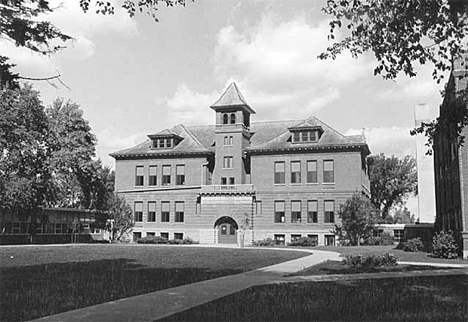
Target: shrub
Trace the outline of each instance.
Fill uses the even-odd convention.
[[[420,237],[418,237],[416,238],[410,239],[406,242],[405,243],[403,249],[406,252],[416,252],[423,251],[424,247],[423,243]]]
[[[289,246],[300,246],[304,247],[311,246],[317,246],[317,239],[312,238],[308,237],[301,237],[287,244]]]
[[[346,255],[342,262],[345,266],[346,265],[353,267],[374,268],[378,267],[382,267],[397,266],[397,258],[393,254],[389,253],[385,253],[381,255],[371,255],[364,257],[361,255]]]
[[[445,258],[450,259],[458,257],[458,247],[455,241],[452,231],[442,231],[436,234],[433,238],[432,247],[432,251],[431,256],[438,258]]]
[[[381,241],[381,237],[379,236],[372,236],[366,239],[365,244],[371,246],[380,245]]]
[[[184,240],[182,239],[172,239],[168,240],[168,243],[172,245],[183,244],[184,244]]]
[[[137,243],[144,244],[167,244],[168,242],[167,238],[159,236],[150,237],[146,236],[148,237],[139,238],[137,241]]]
[[[267,238],[263,240],[254,241],[253,244],[253,246],[273,246],[275,245],[275,241],[271,238]]]
[[[389,234],[391,233],[385,232],[380,235],[380,241],[379,245],[393,245],[395,240],[393,235]]]
[[[183,244],[199,244],[199,242],[192,239],[193,238],[187,237],[183,239]]]

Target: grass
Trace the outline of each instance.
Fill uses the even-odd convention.
[[[128,297],[218,277],[247,271],[308,255],[307,253],[248,249],[229,249],[173,246],[100,244],[96,245],[0,247],[0,321],[18,321],[27,320]]]
[[[402,265],[383,267],[368,268],[364,267],[353,267],[349,265],[345,265],[338,261],[326,261],[321,263],[305,269],[298,272],[290,275],[291,276],[307,276],[320,275],[349,274],[377,273],[386,272],[405,272],[419,270],[428,270],[441,269],[441,267],[436,267],[424,265]]]
[[[468,280],[465,275],[457,276],[417,277],[403,277],[397,278],[356,280],[352,281],[288,283],[256,286],[237,293],[165,318],[160,321],[170,321],[452,321],[466,321],[468,317]]]

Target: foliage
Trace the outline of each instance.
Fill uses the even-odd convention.
[[[301,237],[287,244],[287,246],[300,246],[304,247],[317,246],[317,239],[312,238],[308,237]]]
[[[378,267],[382,267],[397,266],[397,258],[393,254],[389,253],[385,253],[381,255],[370,255],[366,256],[358,255],[346,255],[342,262],[345,266],[346,265],[353,267],[374,268]]]
[[[168,239],[164,237],[160,236],[156,236],[152,237],[147,236],[145,237],[139,238],[137,241],[137,243],[144,244],[166,244],[168,243]]]
[[[253,246],[262,247],[276,246],[275,245],[275,240],[271,238],[267,238],[263,240],[257,240],[253,242]]]
[[[368,162],[370,170],[371,201],[375,208],[379,210],[382,221],[387,222],[390,210],[395,206],[401,206],[406,198],[412,194],[417,194],[417,177],[416,160],[411,156],[405,156],[402,160],[395,156],[388,157],[383,154],[368,157]]]
[[[416,219],[415,220],[415,215],[410,213],[410,212],[406,206],[401,206],[397,208],[392,216],[387,217],[387,223],[392,224],[410,224],[415,223]]]
[[[437,258],[443,258],[452,259],[458,257],[458,247],[452,231],[442,231],[433,236],[432,249],[431,256]]]
[[[403,250],[406,252],[416,252],[423,251],[424,249],[424,245],[420,237],[418,237],[416,238],[410,239],[404,243],[404,245]]]
[[[415,66],[432,63],[433,69],[432,77],[439,83],[444,77],[445,72],[451,69],[453,59],[464,59],[468,63],[468,56],[462,56],[467,50],[466,36],[468,32],[468,2],[464,0],[422,0],[400,1],[360,0],[328,0],[323,11],[333,17],[329,24],[331,28],[329,39],[340,38],[318,57],[324,59],[330,58],[334,59],[344,51],[349,50],[355,59],[368,51],[373,52],[377,61],[377,65],[374,70],[375,75],[381,74],[385,79],[394,79],[402,72],[410,77],[416,76]],[[463,113],[453,116],[449,122],[460,136],[462,127],[468,124],[468,113],[465,108]],[[410,134],[425,133],[431,143],[439,123],[434,122],[427,124],[423,123],[420,127],[413,130]],[[467,104],[466,93],[462,97],[464,102],[463,107]]]
[[[386,232],[385,232],[378,236],[372,236],[366,239],[365,244],[367,245],[378,246],[376,245],[382,246],[393,245],[394,243],[394,238],[390,233]]]
[[[366,239],[372,235],[375,228],[376,221],[375,218],[374,209],[368,198],[365,197],[358,193],[355,193],[351,198],[347,199],[345,203],[341,205],[338,214],[341,222],[341,226],[337,225],[335,227],[335,233],[344,245],[360,245],[361,239]]]
[[[125,201],[126,200],[115,192],[109,200],[108,217],[109,219],[107,224],[107,228],[111,233],[111,237],[112,241],[119,241],[127,234],[131,231],[134,225],[134,217],[132,209]]]

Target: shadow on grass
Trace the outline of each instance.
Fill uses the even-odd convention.
[[[56,263],[22,267],[4,268],[0,270],[0,321],[20,321],[32,319],[124,298],[223,276],[240,273],[242,271],[229,269],[213,271],[208,269],[186,267],[182,268],[150,268],[136,263],[132,260],[122,259],[81,262]]]
[[[373,273],[396,272],[421,271],[424,270],[449,269],[453,269],[450,267],[436,267],[425,265],[401,265],[386,267],[377,267],[373,268],[363,267],[354,267],[347,265],[341,263],[343,262],[335,261],[326,261],[324,262],[287,276],[308,276],[317,275],[356,274]]]
[[[159,320],[160,321],[466,321],[468,316],[468,280],[464,276],[455,276],[419,277],[327,282],[314,282],[290,283],[256,286],[237,293]]]

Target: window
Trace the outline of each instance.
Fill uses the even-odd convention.
[[[227,114],[223,114],[223,124],[228,124],[229,123],[228,120],[228,115]]]
[[[301,238],[302,237],[301,234],[291,234],[291,242],[295,241]]]
[[[227,185],[227,178],[226,177],[222,177],[221,180],[221,185]]]
[[[232,113],[230,116],[230,124],[235,124],[236,122],[236,117],[235,113]]]
[[[225,169],[229,169],[233,168],[233,157],[231,156],[225,156],[223,162],[223,168]]]
[[[133,232],[133,241],[135,241],[135,242],[142,237],[142,233],[140,232]]]
[[[325,223],[333,223],[335,222],[334,217],[334,201],[325,201],[324,204],[325,217],[324,220]]]
[[[168,202],[161,202],[161,222],[169,222],[170,220],[170,203]]]
[[[285,235],[283,234],[275,234],[274,236],[275,244],[278,245],[285,245]]]
[[[225,136],[224,139],[224,146],[232,146],[233,144],[233,136]]]
[[[293,135],[293,142],[300,142],[300,132],[294,132]]]
[[[301,183],[301,162],[299,161],[292,161],[291,164],[291,183]]]
[[[307,237],[311,239],[312,239],[312,241],[315,247],[316,246],[318,245],[318,235],[314,234],[308,234]]]
[[[234,177],[230,177],[229,179],[229,183],[230,185],[234,185],[235,183],[235,178]]]
[[[162,232],[161,231],[160,236],[164,238],[169,239],[169,233],[167,232]]]
[[[177,165],[176,168],[176,185],[185,185],[185,166],[183,165]]]
[[[275,201],[275,223],[284,223],[285,221],[285,202],[283,201]]]
[[[144,167],[142,166],[136,166],[135,187],[136,186],[143,186],[144,184]]]
[[[176,202],[175,205],[175,222],[184,222],[184,202]]]
[[[182,240],[183,238],[183,233],[174,233],[174,239],[177,239]]]
[[[335,245],[335,236],[333,235],[325,235],[325,246],[331,246]]]
[[[261,214],[262,212],[262,201],[257,200],[256,203],[256,214]]]
[[[157,166],[153,165],[155,166],[149,166],[149,183],[148,181],[149,186],[156,186],[157,184]]]
[[[314,142],[315,142],[319,139],[317,139],[318,135],[318,132],[316,131],[309,131],[309,141]]]
[[[403,241],[404,237],[404,230],[396,229],[394,231],[394,240],[397,242],[399,242]]]
[[[159,148],[165,148],[165,139],[159,139]]]
[[[324,161],[323,178],[323,182],[326,183],[334,183],[334,161],[332,160],[326,160]]]
[[[164,165],[162,168],[162,185],[170,185],[171,183],[171,166],[169,165]]]
[[[301,201],[291,201],[291,222],[294,223],[301,223]]]
[[[142,222],[143,220],[143,202],[135,202],[134,205],[134,210],[135,222]]]
[[[155,222],[156,220],[156,202],[148,202],[148,214],[147,221],[150,222]]]
[[[285,163],[283,162],[275,162],[274,167],[274,183],[277,184],[284,184],[285,182]]]
[[[307,161],[307,183],[318,183],[317,166],[317,161],[313,160],[314,161]]]
[[[228,142],[231,147],[233,144],[233,136],[229,136],[229,141]]]
[[[146,235],[148,237],[155,237],[155,232],[147,232]]]
[[[316,201],[308,201],[308,213],[307,222],[310,223],[317,223],[318,221],[318,202]]]
[[[172,139],[168,138],[167,140],[166,138],[166,146],[167,148],[171,148],[172,146]]]

